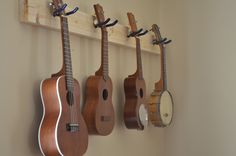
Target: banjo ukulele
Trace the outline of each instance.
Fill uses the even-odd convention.
[[[156,24],[153,24],[151,29],[154,33],[155,34],[155,38],[153,41],[154,44],[159,45],[160,49],[161,65],[161,73],[160,80],[156,83],[155,84],[155,88],[151,95],[148,103],[149,119],[154,126],[159,127],[166,127],[171,124],[173,115],[173,101],[171,93],[167,90],[167,83],[166,64],[166,60],[165,45],[171,42],[171,40],[167,40],[167,38],[162,39],[159,28]]]

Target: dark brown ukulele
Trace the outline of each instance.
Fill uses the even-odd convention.
[[[146,97],[146,87],[144,77],[143,79],[142,64],[141,56],[140,39],[136,36],[134,36],[136,41],[136,46],[137,64],[137,68],[136,72],[132,75],[129,75],[124,81],[125,98],[124,115],[124,120],[125,124],[128,129],[134,129],[143,130],[148,120],[146,106],[147,108]],[[127,13],[132,32],[138,32],[135,19],[133,14],[131,13]]]
[[[90,76],[87,80],[86,85],[86,96],[85,105],[83,111],[83,115],[88,128],[89,133],[92,134],[100,135],[105,136],[111,133],[113,129],[114,125],[114,110],[112,102],[112,83],[111,79],[108,74],[108,33],[106,27],[106,25],[100,25],[102,34],[101,55],[101,65],[99,69],[95,74],[94,76]],[[95,4],[94,7],[97,18],[98,23],[104,23],[104,16],[103,9],[99,4]]]
[[[43,106],[43,116],[40,124],[38,137],[39,141],[40,150],[44,156],[82,156],[86,152],[88,144],[88,133],[87,128],[82,115],[80,111],[80,87],[78,81],[73,78],[71,58],[69,37],[68,22],[66,16],[79,9],[66,13],[64,11],[66,5],[60,0],[53,0],[54,16],[60,16],[63,48],[63,66],[60,72],[56,74],[52,75],[52,77],[44,80],[41,83],[40,90]]]
[[[171,124],[172,119],[173,115],[173,102],[172,97],[170,93],[167,89],[167,83],[166,64],[166,59],[165,46],[163,45],[170,43],[171,41],[166,38],[162,39],[159,28],[156,24],[152,24],[152,30],[154,33],[156,38],[153,43],[159,45],[160,49],[161,63],[161,75],[160,80],[156,83],[155,84],[155,89],[152,93],[148,104],[149,118],[151,122],[154,126],[161,127],[165,127]]]

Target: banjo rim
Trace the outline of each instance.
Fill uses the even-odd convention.
[[[173,122],[174,108],[173,96],[172,95],[168,90],[163,90],[165,91],[157,92],[159,91],[154,91],[151,95],[151,97],[157,97],[157,102],[155,102],[156,106],[156,110],[157,109],[155,113],[155,115],[158,120],[151,120],[151,117],[150,120],[151,122],[154,126],[159,127],[167,127]],[[161,95],[162,96],[164,92],[168,92],[169,96],[170,94],[171,103],[172,111],[171,118],[170,122],[166,124],[164,123],[160,113]]]

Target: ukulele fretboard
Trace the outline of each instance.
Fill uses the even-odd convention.
[[[108,61],[108,34],[106,29],[102,29],[102,70],[104,78],[107,79],[109,70]]]
[[[140,39],[138,38],[136,38],[136,48],[137,62],[137,73],[139,78],[142,79],[143,78],[142,63],[141,54]]]
[[[66,17],[61,17],[61,29],[63,46],[63,50],[65,69],[66,82],[66,86],[68,91],[73,91],[73,80],[72,65],[71,56],[70,45],[69,32],[68,25],[68,21]]]

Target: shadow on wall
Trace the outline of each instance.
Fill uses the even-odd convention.
[[[28,145],[32,155],[41,155],[38,142],[38,131],[40,123],[42,118],[43,112],[43,107],[40,94],[40,84],[43,79],[50,77],[52,66],[53,68],[52,53],[52,35],[50,31],[45,31],[45,35],[47,36],[47,40],[41,43],[39,43],[40,37],[38,34],[40,33],[38,28],[36,27],[32,27],[31,39],[30,44],[31,45],[30,50],[30,69],[29,67],[30,73],[29,78],[31,83],[30,87],[30,91],[33,97],[33,104],[32,109],[34,109],[32,114],[33,118],[31,120],[30,128],[29,126],[30,131],[28,135]],[[43,62],[47,62],[47,64],[42,64],[44,63],[40,61],[42,60],[46,60]],[[43,47],[38,44],[44,44],[44,47]],[[39,59],[41,55],[44,58]],[[41,74],[41,70],[44,74]],[[44,70],[47,69],[47,71]]]
[[[34,116],[32,120],[32,122],[30,126],[30,131],[28,139],[28,143],[32,153],[38,154],[40,153],[39,149],[38,140],[38,129],[42,116],[43,109],[41,100],[39,91],[40,87],[40,81],[37,81],[34,86],[33,88],[34,96],[33,95],[34,99],[35,108],[34,106],[35,111]]]
[[[115,69],[114,78],[115,78],[115,82],[113,82],[113,98],[115,93],[117,99],[114,99],[113,105],[114,105],[116,112],[116,124],[118,129],[123,129],[125,128],[123,114],[124,106],[125,100],[124,102],[125,97],[124,96],[123,79],[124,79],[122,74],[121,71],[122,71],[121,66],[124,62],[122,58],[124,50],[123,48],[117,46],[116,49],[118,50],[114,53],[116,53],[116,59],[113,59],[116,64],[114,65]],[[118,103],[115,103],[116,102]]]

